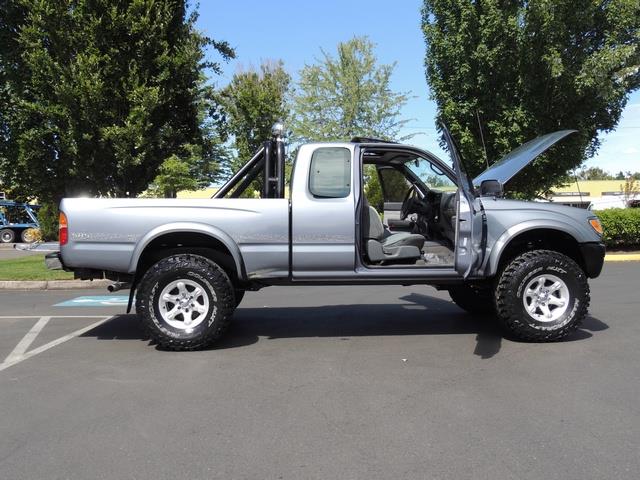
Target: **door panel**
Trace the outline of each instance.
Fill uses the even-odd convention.
[[[455,143],[446,126],[442,125],[443,132],[449,151],[451,155],[459,186],[457,198],[457,212],[455,242],[455,259],[454,266],[457,272],[466,278],[474,272],[481,264],[483,253],[483,235],[486,235],[486,230],[483,226],[486,220],[480,199],[475,197],[475,191],[465,172]]]
[[[292,187],[291,223],[292,227],[292,277],[301,278],[317,276],[318,272],[342,272],[355,270],[355,198],[353,186],[353,150],[345,147],[322,147],[316,148],[306,145],[301,148],[296,161],[296,170]]]
[[[477,206],[473,204],[480,201],[475,199],[470,202],[465,195],[459,194],[457,200],[458,203],[457,212],[455,242],[455,260],[454,265],[456,270],[465,277],[469,276],[475,266],[479,266],[479,253],[477,249],[478,245],[474,244],[474,238],[476,238],[478,233],[482,233],[482,224],[478,225],[478,220],[482,221],[482,216],[475,213]]]

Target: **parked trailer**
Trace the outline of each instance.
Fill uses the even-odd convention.
[[[37,237],[35,230],[40,228],[36,212],[39,206],[35,205],[7,200],[0,200],[0,242],[5,243],[12,243],[18,241],[26,243],[33,243]]]

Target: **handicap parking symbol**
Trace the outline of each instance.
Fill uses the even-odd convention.
[[[128,305],[128,295],[105,295],[99,296],[81,296],[52,305],[56,307],[101,307],[124,306]]]

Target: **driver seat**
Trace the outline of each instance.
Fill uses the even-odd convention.
[[[425,238],[421,235],[404,232],[393,234],[386,230],[377,211],[366,202],[363,211],[363,233],[365,241],[367,255],[370,261],[375,262],[402,260],[416,260],[421,258],[421,250],[425,242]]]

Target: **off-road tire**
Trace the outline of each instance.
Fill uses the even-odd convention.
[[[238,307],[244,297],[246,291],[243,289],[236,288],[235,291],[235,306]]]
[[[0,242],[3,243],[13,243],[15,240],[15,233],[13,230],[9,229],[3,229],[1,230],[0,231]]]
[[[136,295],[136,309],[144,329],[150,338],[157,343],[160,348],[172,350],[194,350],[209,346],[219,338],[229,325],[236,302],[233,285],[225,271],[213,261],[201,256],[189,254],[177,254],[162,259],[146,271],[139,284]],[[209,307],[205,319],[191,330],[174,328],[163,317],[160,310],[160,294],[165,286],[182,278],[198,284],[209,297]]]
[[[505,330],[514,337],[520,340],[535,342],[547,342],[559,340],[577,329],[587,314],[590,298],[590,293],[586,275],[574,260],[558,252],[546,250],[537,250],[524,253],[512,260],[503,270],[497,283],[495,294],[498,319]],[[539,275],[552,275],[561,279],[565,284],[569,293],[569,302],[565,312],[554,321],[539,322],[526,310],[523,300],[526,284]]]
[[[451,298],[455,304],[469,313],[479,315],[484,315],[496,312],[494,293],[493,289],[488,286],[482,286],[465,284],[450,287],[448,291]]]

